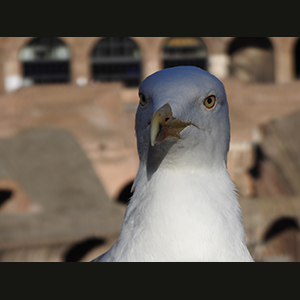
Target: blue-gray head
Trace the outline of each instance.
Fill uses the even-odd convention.
[[[197,169],[207,167],[226,166],[230,137],[230,127],[226,94],[222,83],[214,76],[200,68],[189,66],[181,66],[162,70],[155,73],[146,78],[142,83],[139,90],[140,102],[136,115],[136,132],[139,155],[141,163],[150,163],[158,160],[160,165],[176,167],[177,166]]]

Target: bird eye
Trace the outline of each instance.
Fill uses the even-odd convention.
[[[143,93],[139,93],[140,103],[140,104],[142,107],[146,106],[147,102],[147,100],[144,94]]]
[[[208,109],[212,109],[215,105],[216,101],[216,97],[213,95],[211,95],[207,97],[204,101],[204,106]]]

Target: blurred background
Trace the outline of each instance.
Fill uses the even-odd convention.
[[[181,65],[194,65],[209,71],[223,81],[228,97],[231,125],[231,141],[228,159],[228,170],[239,191],[239,198],[243,213],[249,250],[256,261],[300,261],[300,233],[299,229],[300,205],[300,38],[294,37],[0,37],[0,261],[50,261],[65,262],[88,261],[108,250],[118,237],[133,181],[138,169],[138,160],[134,128],[135,113],[138,103],[138,86],[145,77],[160,69]]]

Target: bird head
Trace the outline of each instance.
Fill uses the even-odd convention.
[[[136,114],[136,131],[138,150],[141,163],[146,163],[153,173],[162,164],[167,167],[182,167],[191,169],[209,167],[226,164],[230,137],[230,128],[226,95],[223,85],[216,77],[198,67],[186,66],[163,69],[151,75],[142,82],[139,91],[140,102]]]

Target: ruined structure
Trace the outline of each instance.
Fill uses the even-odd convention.
[[[229,104],[232,136],[228,161],[228,167],[233,180],[238,187],[250,249],[255,259],[262,261],[300,261],[299,228],[300,209],[299,204],[299,136],[296,131],[299,126],[300,92],[300,39],[296,37],[261,37],[257,38],[211,37],[124,37],[117,38],[83,37],[36,38],[32,37],[0,37],[0,261],[75,261],[92,259],[110,246],[119,233],[125,209],[125,204],[130,196],[130,188],[138,167],[138,160],[134,130],[134,118],[138,100],[138,86],[145,77],[160,69],[177,65],[195,65],[207,70],[221,79],[225,86]]]

